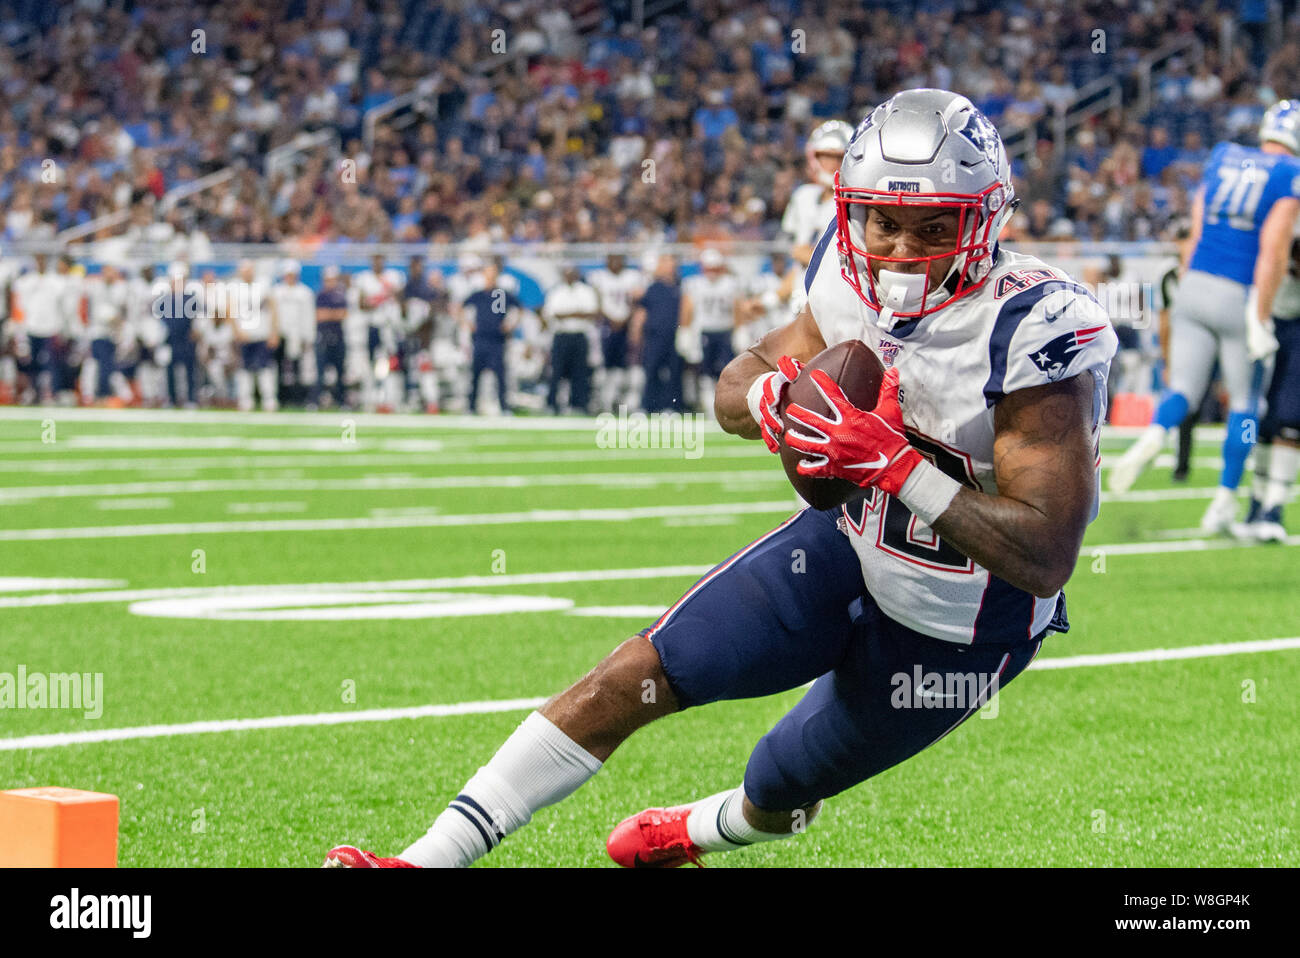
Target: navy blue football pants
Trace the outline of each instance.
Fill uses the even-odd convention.
[[[667,678],[683,709],[719,700],[763,696],[814,683],[803,699],[756,744],[743,779],[749,800],[764,810],[794,810],[837,794],[921,752],[964,721],[1034,659],[1043,637],[1006,646],[965,646],[924,636],[883,615],[865,588],[858,557],[837,524],[841,509],[819,512],[808,508],[721,564],[696,583],[645,635],[657,649]]]

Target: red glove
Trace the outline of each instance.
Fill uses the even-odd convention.
[[[861,487],[876,487],[896,497],[911,472],[924,458],[909,444],[904,432],[902,414],[898,399],[899,378],[897,368],[886,371],[875,409],[868,412],[853,406],[836,383],[822,370],[812,370],[813,380],[834,412],[834,418],[830,419],[799,405],[788,406],[787,415],[805,431],[788,431],[784,438],[788,447],[808,455],[797,467],[800,474],[821,478],[837,477],[850,481]]]
[[[782,356],[778,363],[778,371],[767,373],[755,383],[755,388],[760,390],[756,401],[757,408],[751,410],[760,426],[761,435],[769,451],[775,454],[779,453],[783,425],[780,418],[780,401],[783,388],[797,378],[804,364],[788,356]]]

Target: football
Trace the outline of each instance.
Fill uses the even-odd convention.
[[[828,347],[806,364],[800,374],[785,390],[780,410],[784,429],[789,430],[793,425],[786,415],[786,408],[792,404],[802,406],[820,414],[830,416],[832,411],[811,377],[811,370],[824,370],[840,387],[852,404],[867,411],[875,407],[885,370],[877,355],[861,340],[851,340]],[[820,510],[830,509],[863,496],[868,491],[847,480],[836,478],[814,478],[800,474],[796,469],[804,454],[781,443],[780,456],[789,481],[799,495],[814,508]]]

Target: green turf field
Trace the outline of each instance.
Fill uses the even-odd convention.
[[[790,515],[794,500],[777,462],[761,447],[708,431],[698,451],[602,448],[592,421],[512,420],[503,425],[421,418],[153,413],[0,409],[0,673],[102,673],[103,709],[0,708],[0,788],[58,784],[120,795],[122,866],[318,866],[329,847],[345,842],[393,855],[417,837],[538,700],[559,690],[674,601],[702,572]],[[972,720],[920,756],[835,799],[805,837],[710,859],[717,866],[1004,865],[1174,866],[1300,865],[1300,642],[1117,663],[1107,655],[1300,637],[1297,545],[1241,547],[1228,540],[1199,544],[1194,530],[1217,477],[1215,441],[1202,439],[1189,483],[1173,486],[1167,464],[1148,473],[1122,502],[1107,495],[1068,590],[1072,632],[1049,639],[1037,664],[1069,666],[1032,669],[1002,692],[996,718]],[[798,690],[768,699],[715,705],[666,720],[635,735],[577,795],[539,814],[483,863],[490,866],[609,866],[603,839],[618,820],[649,805],[682,803],[738,784],[751,746],[797,698]],[[1103,454],[1120,451],[1128,440],[1107,438]],[[251,728],[231,728],[236,719],[269,720]]]

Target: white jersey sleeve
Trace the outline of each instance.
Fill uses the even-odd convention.
[[[1011,392],[1062,380],[1092,369],[1107,370],[1118,346],[1118,339],[1106,313],[1087,288],[1049,267],[1024,271],[1029,277],[1012,273],[998,277],[994,287],[1004,292],[990,338],[990,377],[984,392],[991,404]]]

